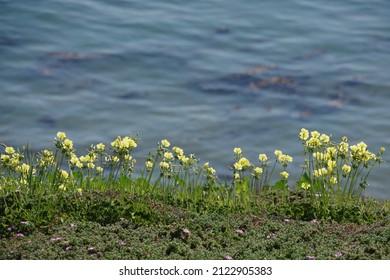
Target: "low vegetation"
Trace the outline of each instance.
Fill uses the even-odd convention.
[[[129,136],[117,137],[109,147],[102,143],[91,145],[84,155],[77,155],[72,142],[64,132],[58,132],[54,142],[55,150],[46,149],[37,154],[32,154],[26,146],[19,150],[1,143],[4,150],[0,156],[0,259],[236,259],[390,259],[390,202],[363,197],[371,170],[382,161],[383,148],[373,154],[364,142],[351,145],[346,137],[335,143],[328,135],[302,129],[298,135],[303,149],[302,171],[297,182],[289,182],[289,165],[294,158],[277,149],[272,156],[260,153],[256,163],[250,162],[240,147],[233,148],[232,181],[221,183],[215,169],[208,163],[203,163],[193,154],[187,154],[164,138],[141,162],[140,176],[133,176],[138,161],[132,155],[133,149],[137,148],[138,138]]]

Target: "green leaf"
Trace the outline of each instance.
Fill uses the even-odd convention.
[[[288,189],[288,181],[286,180],[280,180],[276,182],[273,188],[276,189],[285,190],[283,189]]]
[[[296,183],[297,186],[301,186],[303,182],[304,183],[312,184],[311,179],[307,172],[305,172]]]

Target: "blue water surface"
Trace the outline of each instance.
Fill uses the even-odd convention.
[[[11,146],[19,147],[28,144],[35,150],[50,147],[57,131],[65,131],[76,144],[79,154],[92,143],[104,142],[109,143],[118,135],[140,135],[141,141],[135,153],[142,167],[142,158],[165,137],[188,153],[195,153],[203,163],[208,162],[216,169],[220,178],[230,178],[234,147],[241,147],[248,158],[255,162],[259,153],[272,154],[276,148],[294,157],[294,162],[290,169],[292,183],[298,178],[302,162],[300,142],[297,135],[302,127],[330,134],[337,140],[347,134],[351,144],[364,140],[375,153],[382,145],[390,150],[390,77],[389,73],[390,57],[390,1],[337,0],[245,1],[224,0],[192,1],[68,0],[14,1],[0,0],[0,140]],[[380,198],[390,198],[389,166],[385,164],[373,171],[366,194]],[[390,151],[383,156],[388,162]]]

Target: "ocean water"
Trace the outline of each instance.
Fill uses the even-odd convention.
[[[52,147],[56,131],[64,131],[75,142],[79,155],[92,143],[104,142],[109,143],[119,135],[139,135],[141,142],[135,153],[140,162],[165,137],[188,153],[195,153],[202,163],[207,162],[216,169],[220,178],[229,178],[234,147],[241,147],[248,158],[255,162],[259,153],[272,154],[276,148],[294,157],[294,163],[290,166],[291,182],[298,177],[302,162],[300,142],[297,135],[302,127],[330,134],[338,141],[346,134],[352,144],[364,140],[375,153],[382,146],[388,149],[383,158],[388,161],[390,152],[390,18],[390,1],[337,0],[245,1],[224,0],[192,1],[68,0],[16,1],[0,0],[0,140],[11,146],[20,147],[29,143],[34,150]],[[379,198],[390,198],[389,165],[385,163],[371,173],[367,195]]]

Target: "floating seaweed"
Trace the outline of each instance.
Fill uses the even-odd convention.
[[[351,86],[353,87],[364,85],[362,81],[345,81],[328,89],[319,89],[313,86],[318,78],[313,75],[307,74],[303,71],[294,71],[275,65],[260,65],[239,73],[235,73],[212,80],[197,81],[196,85],[200,90],[208,94],[226,94],[250,97],[254,100],[263,100],[262,105],[266,110],[273,111],[278,107],[282,108],[287,107],[281,111],[293,110],[290,115],[300,118],[309,118],[319,114],[331,114],[348,104],[356,104],[360,101],[355,97],[351,97],[344,89]]]

